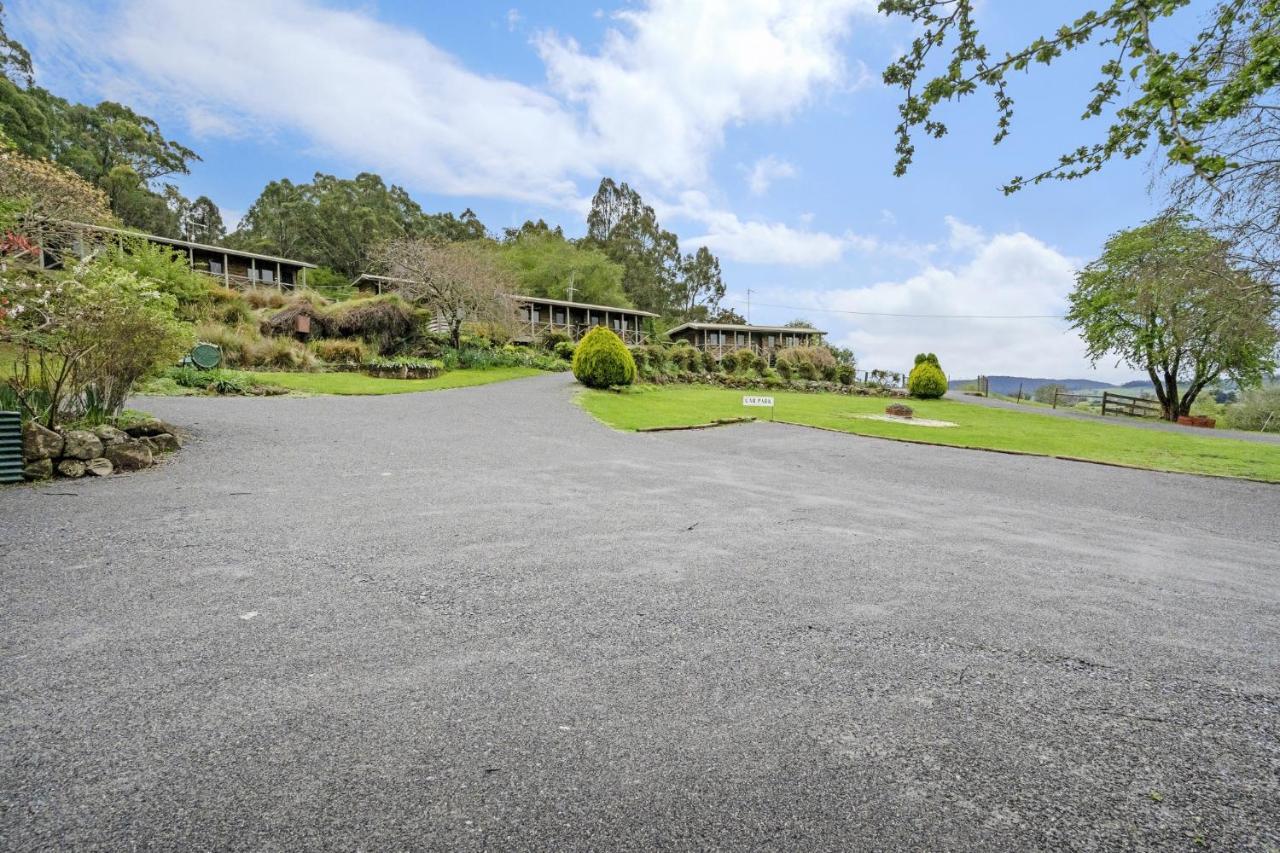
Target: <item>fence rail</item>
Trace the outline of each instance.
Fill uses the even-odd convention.
[[[1127,396],[1104,391],[1102,397],[1102,415],[1115,414],[1121,414],[1133,417],[1152,417],[1159,418],[1163,416],[1163,408],[1158,401],[1148,398]]]

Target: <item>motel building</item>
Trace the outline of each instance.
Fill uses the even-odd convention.
[[[672,329],[667,333],[672,341],[686,341],[695,347],[714,354],[719,357],[739,349],[748,349],[763,357],[770,358],[779,350],[797,346],[820,344],[826,332],[815,328],[702,322],[687,322]]]

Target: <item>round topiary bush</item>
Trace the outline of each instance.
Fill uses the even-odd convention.
[[[572,362],[572,372],[579,382],[589,387],[598,388],[633,384],[637,374],[636,364],[630,352],[617,335],[606,327],[598,326],[585,335],[577,345]]]
[[[931,353],[917,355],[915,365],[909,375],[907,384],[909,392],[913,397],[924,399],[934,399],[942,397],[946,393],[948,384],[946,377],[940,367],[937,357]]]
[[[553,347],[553,351],[555,355],[563,359],[570,361],[572,360],[577,346],[571,341],[559,341]]]

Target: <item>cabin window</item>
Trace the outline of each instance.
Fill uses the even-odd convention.
[[[269,283],[273,283],[275,279],[274,276],[274,270],[266,268],[258,268],[257,271],[258,279],[263,282]]]
[[[769,335],[767,338],[768,347],[772,348],[776,346],[777,338],[775,335]]]
[[[210,259],[208,262],[209,273],[213,274],[220,275],[224,273],[222,261]]]
[[[564,312],[556,312],[554,315],[554,323],[559,324],[565,324],[565,316]]]
[[[540,322],[540,309],[536,307],[531,307],[530,309],[531,319],[534,324]]]
[[[281,273],[281,283],[285,285],[294,285],[294,270],[287,268],[282,268]]]
[[[747,336],[743,333],[736,333],[736,344],[738,347],[742,347],[746,345]]]

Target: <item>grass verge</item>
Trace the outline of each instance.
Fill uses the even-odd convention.
[[[431,379],[394,379],[373,377],[357,372],[311,373],[269,372],[253,372],[245,374],[254,382],[286,388],[292,391],[315,394],[348,395],[379,395],[448,389],[487,384],[538,375],[544,372],[534,368],[516,367],[497,367],[486,369],[453,370]]]
[[[953,422],[957,426],[931,428],[862,418],[858,415],[882,414],[889,400],[828,394],[775,392],[776,420],[862,435],[967,448],[1007,451],[1132,466],[1151,470],[1235,477],[1280,483],[1280,446],[1221,438],[1190,436],[1107,423],[1093,423],[1028,412],[989,408],[950,400],[908,401],[918,417]],[[623,430],[708,423],[717,419],[744,415],[742,391],[703,386],[640,387],[621,392],[585,391],[577,398],[586,410],[607,425]],[[769,410],[755,409],[750,411],[767,419]]]

